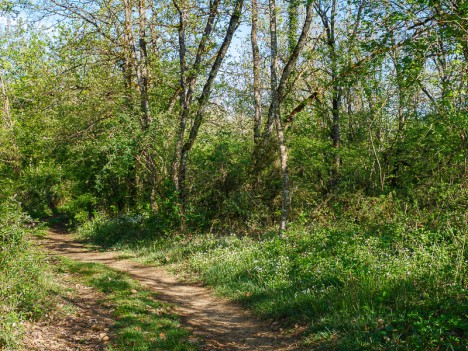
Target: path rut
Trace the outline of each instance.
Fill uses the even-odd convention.
[[[232,351],[236,350],[255,351],[283,351],[300,350],[295,335],[282,335],[278,328],[272,328],[269,323],[255,318],[242,307],[231,302],[214,297],[211,291],[204,287],[180,282],[172,275],[162,268],[148,266],[126,259],[120,259],[115,252],[101,252],[89,248],[75,240],[73,236],[60,230],[51,230],[46,238],[41,239],[41,245],[52,253],[67,257],[81,262],[94,262],[104,264],[114,269],[125,272],[149,288],[157,292],[159,299],[176,305],[175,312],[180,315],[184,326],[203,339],[203,350],[215,350]]]

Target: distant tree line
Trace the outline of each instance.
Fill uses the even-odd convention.
[[[313,217],[317,208],[345,202],[351,195],[376,196],[391,194],[421,206],[431,206],[444,193],[466,183],[468,143],[468,5],[467,1],[301,0],[184,0],[162,1],[136,0],[40,0],[28,2],[2,1],[0,75],[2,125],[0,137],[1,183],[5,193],[17,193],[25,208],[38,217],[65,209],[79,222],[99,211],[115,214],[139,212],[161,217],[168,225],[188,230],[220,223],[278,225],[282,232],[291,220]]]

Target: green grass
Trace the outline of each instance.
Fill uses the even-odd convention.
[[[414,224],[411,220],[379,223],[374,218],[371,225],[356,224],[349,221],[314,227],[296,226],[281,239],[274,233],[266,233],[260,237],[203,234],[187,236],[175,236],[159,235],[137,220],[127,217],[108,220],[98,219],[81,228],[79,234],[101,244],[136,254],[140,260],[153,264],[176,263],[176,269],[192,274],[198,279],[214,287],[218,293],[245,304],[261,316],[279,319],[291,324],[298,323],[307,327],[303,342],[309,349],[340,350],[465,350],[467,346],[468,310],[466,269],[467,255],[465,247],[468,232],[462,227],[433,228],[429,225]]]
[[[60,281],[60,274],[52,275],[52,268],[48,263],[45,255],[41,254],[28,240],[28,235],[39,235],[43,234],[31,220],[20,211],[19,204],[13,201],[0,202],[0,350],[23,350],[22,339],[24,332],[22,322],[26,320],[36,321],[55,308],[56,296],[61,294],[56,283]],[[166,350],[183,351],[198,350],[198,344],[188,331],[182,328],[178,319],[170,305],[159,302],[155,293],[143,287],[123,273],[118,272],[99,264],[79,263],[63,259],[58,264],[56,268],[57,273],[73,273],[76,279],[105,293],[105,302],[113,306],[113,312],[116,322],[113,328],[109,350],[142,351]]]
[[[178,316],[174,313],[171,305],[159,302],[157,294],[148,289],[143,287],[136,281],[124,273],[113,270],[104,265],[93,263],[80,263],[63,258],[57,268],[60,273],[71,273],[86,285],[94,287],[105,294],[104,303],[111,305],[113,309],[113,316],[116,321],[113,327],[109,350],[136,351],[143,351],[166,350],[183,351],[198,350],[197,343],[192,342],[191,334],[181,326]]]
[[[38,231],[32,227],[32,221],[21,212],[18,203],[10,199],[0,203],[0,350],[21,350],[23,331],[22,322],[26,320],[36,320],[43,316],[53,304],[56,287],[50,271],[50,267],[45,261],[45,256],[39,253],[37,249],[29,243],[27,236]]]

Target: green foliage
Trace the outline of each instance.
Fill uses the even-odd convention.
[[[341,350],[423,350],[432,349],[463,350],[466,346],[467,317],[466,312],[467,299],[466,242],[467,238],[466,213],[460,212],[449,191],[446,197],[438,197],[438,216],[432,218],[429,211],[398,200],[393,195],[377,197],[349,196],[328,210],[314,214],[314,222],[307,226],[299,222],[282,238],[278,238],[275,232],[256,238],[248,236],[200,234],[188,237],[184,236],[155,237],[145,236],[146,225],[139,229],[130,218],[95,223],[93,227],[84,227],[81,232],[89,239],[128,250],[150,264],[178,263],[178,270],[190,271],[199,279],[215,288],[217,292],[248,305],[262,316],[286,320],[287,324],[305,324],[308,328],[303,342],[314,349]]]
[[[64,205],[63,209],[71,221],[70,225],[77,225],[86,223],[92,219],[96,205],[98,201],[96,197],[91,194],[82,194],[69,201]]]
[[[50,32],[19,22],[0,32],[0,73],[4,81],[1,91],[0,172],[0,198],[16,194],[23,209],[36,218],[64,211],[82,235],[106,246],[132,247],[156,262],[182,261],[229,295],[246,301],[264,314],[279,317],[283,315],[310,323],[310,345],[327,342],[330,349],[425,349],[462,348],[464,323],[457,306],[464,306],[466,221],[468,197],[466,184],[468,152],[467,75],[467,35],[459,19],[466,18],[466,5],[451,6],[439,1],[414,0],[403,2],[349,0],[337,3],[334,41],[318,40],[300,55],[290,81],[284,82],[287,95],[281,103],[289,160],[292,230],[282,241],[267,233],[278,220],[281,185],[276,140],[263,146],[267,165],[261,171],[252,139],[251,57],[234,54],[218,76],[196,141],[188,157],[186,233],[178,233],[182,205],[171,176],[181,106],[179,60],[171,43],[177,42],[176,9],[158,3],[148,14],[148,97],[152,121],[146,129],[141,122],[141,89],[130,45],[121,45],[123,2],[76,2],[76,10],[97,23],[96,28],[67,11],[68,5],[56,10],[69,17]],[[186,127],[193,125],[201,86],[224,23],[216,21],[215,37],[208,38],[198,72],[191,69],[199,38],[200,17],[196,10],[187,17],[187,85],[196,82]],[[280,66],[285,62],[299,35],[303,2],[294,0],[278,16]],[[259,36],[262,87],[266,86],[269,44],[263,35]],[[313,90],[319,93],[290,122],[287,117]],[[333,147],[332,137],[334,125],[332,111],[339,119],[340,147]],[[20,230],[9,233],[12,247],[21,248],[24,241]],[[333,19],[314,16],[313,28],[330,26]],[[262,89],[263,124],[268,112],[269,94]],[[0,11],[10,11],[22,1],[2,1]],[[340,105],[336,112],[331,107],[339,94]],[[141,58],[135,34],[136,61]],[[220,234],[249,234],[244,238]],[[6,269],[17,272],[14,264]]]
[[[225,223],[232,219],[247,220],[253,215],[249,209],[253,202],[249,195],[244,187],[247,179],[251,161],[249,145],[244,142],[239,136],[235,125],[229,125],[224,129],[211,131],[201,136],[201,140],[194,149],[192,157],[193,166],[190,171],[190,180],[192,187],[191,212],[189,216],[193,230],[210,226],[212,222],[222,218]]]
[[[277,318],[289,317],[292,322],[307,321],[310,335],[306,339],[312,345],[320,341],[326,345],[331,335],[335,345],[327,345],[325,349],[356,350],[367,349],[378,350],[384,348],[422,350],[440,347],[462,350],[466,345],[465,332],[467,327],[465,311],[466,301],[466,271],[460,272],[460,257],[467,256],[462,245],[441,243],[433,233],[424,230],[405,233],[406,239],[398,238],[399,232],[391,229],[386,233],[367,233],[360,226],[292,231],[285,239],[269,238],[254,242],[248,238],[240,239],[233,237],[227,246],[197,253],[190,258],[190,267],[199,273],[203,280],[216,287],[221,292],[252,306],[261,314]],[[393,240],[388,242],[390,232]]]
[[[0,202],[0,349],[21,349],[21,341],[22,327],[21,323],[24,319],[39,318],[47,309],[51,301],[50,297],[52,286],[48,267],[44,260],[44,256],[38,253],[36,249],[29,244],[27,236],[34,230],[29,226],[33,225],[25,215],[21,213],[18,201],[10,200]]]
[[[21,178],[16,185],[16,190],[18,193],[18,198],[22,205],[23,210],[27,211],[32,216],[38,218],[52,215],[57,213],[60,203],[65,196],[66,192],[64,188],[67,185],[63,183],[63,173],[60,167],[52,163],[41,163],[35,166],[32,165],[24,170]]]
[[[97,216],[92,220],[86,222],[79,226],[77,232],[79,236],[85,239],[92,237],[93,241],[100,245],[107,247],[120,243],[122,244],[134,242],[140,242],[142,239],[156,236],[159,233],[153,233],[150,228],[149,221],[143,216],[137,215],[139,216],[122,216],[110,218],[103,216]]]

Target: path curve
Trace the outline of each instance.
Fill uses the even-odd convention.
[[[204,287],[182,283],[162,268],[148,266],[126,259],[119,259],[117,254],[113,252],[101,252],[89,248],[79,242],[71,235],[53,228],[46,237],[40,240],[40,244],[52,253],[67,257],[82,262],[92,262],[104,264],[114,269],[125,272],[149,288],[157,292],[160,300],[177,305],[175,311],[182,319],[182,323],[196,335],[203,338],[203,350],[244,351],[285,351],[300,350],[297,344],[297,337],[281,335],[278,327],[273,327],[267,322],[256,319],[243,308],[231,302],[213,297],[212,291]]]

